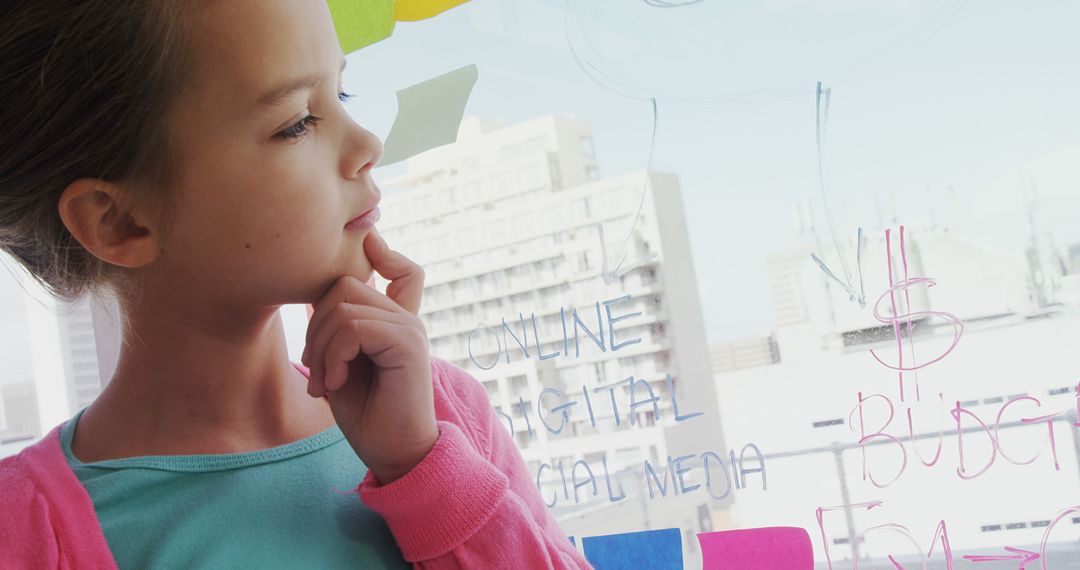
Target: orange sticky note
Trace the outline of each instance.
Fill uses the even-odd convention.
[[[427,19],[437,15],[449,9],[467,2],[469,0],[396,0],[394,16],[396,21],[417,21]]]

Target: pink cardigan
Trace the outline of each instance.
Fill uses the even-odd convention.
[[[593,569],[565,535],[545,505],[511,436],[493,409],[483,386],[465,370],[432,356],[436,416],[441,436],[429,454],[410,473],[386,486],[380,486],[369,471],[358,487],[360,500],[385,519],[405,557],[416,568],[433,569],[454,568]],[[58,436],[62,424],[52,429],[42,440],[0,463],[0,568],[116,569],[89,496],[70,468],[61,450]],[[303,364],[293,363],[306,377],[310,372]]]

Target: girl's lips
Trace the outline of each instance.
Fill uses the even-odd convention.
[[[352,220],[345,225],[345,230],[362,230],[372,228],[376,222],[381,218],[380,208],[376,207],[371,210]]]

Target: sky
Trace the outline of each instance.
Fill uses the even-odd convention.
[[[1080,228],[1070,217],[1080,209],[1080,73],[1080,38],[1073,29],[1080,12],[1077,3],[938,0],[773,0],[737,3],[706,0],[678,8],[656,8],[639,1],[475,0],[429,21],[398,24],[393,37],[350,55],[343,86],[359,96],[348,105],[356,120],[384,137],[396,114],[395,90],[474,62],[480,75],[465,114],[492,117],[511,123],[548,113],[570,113],[592,124],[602,176],[642,169],[648,164],[653,117],[648,97],[658,98],[658,117],[653,169],[678,173],[709,341],[721,341],[768,333],[775,323],[767,292],[766,255],[793,250],[811,239],[796,232],[794,203],[808,199],[827,242],[828,234],[816,152],[816,82],[832,89],[824,144],[829,214],[841,240],[860,228],[879,233],[886,224],[933,220],[985,242],[1015,248],[1027,242],[1026,217],[1018,215],[1035,186],[1038,221],[1061,245],[1080,242]],[[401,164],[375,170],[380,180],[403,171]]]
[[[392,37],[349,55],[343,81],[344,90],[357,96],[346,105],[358,122],[384,139],[397,113],[396,90],[472,63],[480,74],[465,113],[513,123],[548,113],[572,114],[592,125],[602,177],[647,168],[653,125],[650,97],[658,98],[653,170],[678,173],[708,340],[715,342],[769,333],[775,321],[768,295],[766,255],[793,250],[812,239],[794,227],[794,204],[808,199],[825,240],[828,236],[816,151],[816,83],[832,88],[825,140],[826,193],[835,230],[844,240],[859,227],[877,233],[886,224],[936,220],[954,230],[1003,247],[1019,247],[1027,238],[1025,217],[1018,214],[1035,187],[1037,220],[1059,245],[1080,242],[1080,226],[1071,219],[1080,208],[1080,82],[1076,62],[1080,60],[1080,3],[1044,0],[1020,3],[997,0],[763,0],[755,3],[706,0],[678,8],[656,8],[639,1],[597,2],[582,0],[473,0],[431,20],[398,23]],[[22,291],[5,269],[0,280],[0,371],[28,370]],[[377,181],[401,173],[404,165],[376,169]]]

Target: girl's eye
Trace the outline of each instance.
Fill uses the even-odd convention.
[[[315,116],[309,115],[292,126],[274,135],[275,138],[286,140],[299,138],[307,134],[309,125],[313,125],[322,119]]]
[[[298,138],[304,136],[308,131],[308,127],[315,124],[322,119],[319,117],[309,115],[300,121],[287,129],[274,135],[276,138],[285,140]],[[338,95],[341,102],[347,102],[353,95],[341,91]]]

